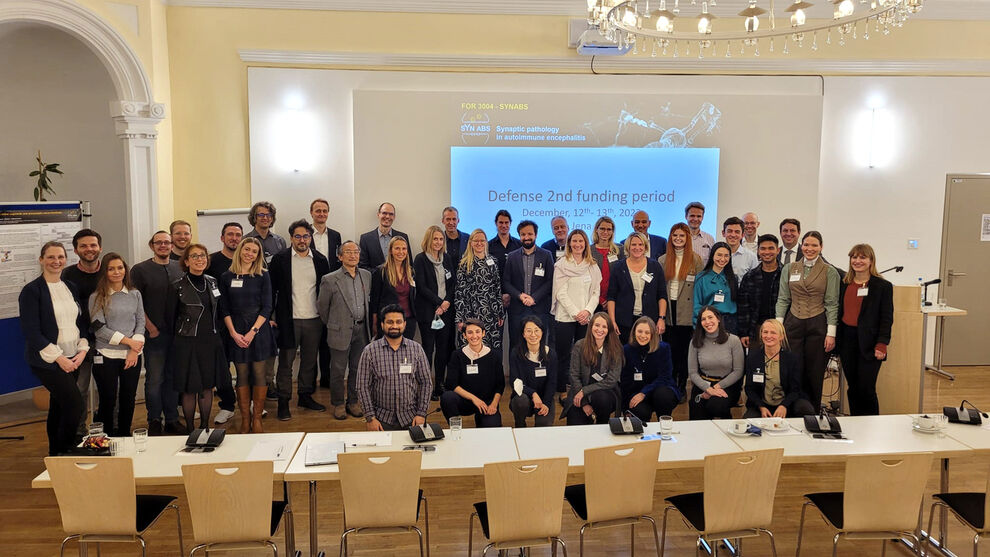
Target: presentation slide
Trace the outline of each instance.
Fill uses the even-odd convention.
[[[719,148],[712,148],[538,147],[456,147],[451,147],[451,202],[459,208],[461,222],[483,227],[490,239],[496,232],[493,217],[499,209],[509,210],[515,224],[523,220],[531,220],[537,223],[541,242],[552,237],[550,221],[557,215],[565,216],[571,229],[581,228],[590,234],[599,217],[607,216],[615,220],[617,241],[632,233],[631,220],[636,211],[647,211],[653,224],[650,233],[666,236],[672,223],[684,221],[684,206],[691,201],[702,201],[709,214],[717,214],[719,157]],[[715,222],[705,222],[703,227],[713,234]]]

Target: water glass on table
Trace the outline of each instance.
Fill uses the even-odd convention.
[[[456,441],[461,438],[462,423],[462,417],[458,416],[454,416],[449,419],[450,436],[452,440]]]
[[[660,430],[661,440],[668,440],[672,439],[673,426],[674,422],[672,417],[668,415],[664,415],[659,417]]]
[[[138,428],[133,431],[133,438],[136,452],[143,452],[147,449],[148,433],[148,428]]]

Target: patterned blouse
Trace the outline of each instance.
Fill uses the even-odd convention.
[[[501,346],[501,329],[499,321],[504,319],[504,309],[501,298],[502,294],[498,267],[493,257],[489,256],[486,260],[475,260],[472,270],[468,273],[465,262],[458,265],[455,298],[455,322],[460,323],[469,318],[475,318],[481,321],[485,330],[485,344],[498,350]],[[457,346],[461,348],[464,344],[463,335],[457,335]]]

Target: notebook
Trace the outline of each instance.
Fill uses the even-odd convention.
[[[343,441],[329,441],[331,442],[315,443],[307,446],[305,458],[305,466],[315,466],[333,464],[337,464],[338,458],[338,454],[344,452],[345,449]]]

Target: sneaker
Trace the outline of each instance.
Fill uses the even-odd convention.
[[[236,414],[232,411],[224,409],[221,409],[218,413],[214,420],[215,424],[225,424],[229,419]]]
[[[347,405],[346,409],[349,414],[354,417],[359,418],[364,417],[363,411],[361,406],[359,402],[354,402]]]
[[[165,423],[163,430],[164,435],[187,435],[186,429],[177,421]]]
[[[266,409],[262,409],[262,418],[267,417],[268,413]],[[254,402],[252,401],[250,404],[250,412],[252,416],[253,414]]]
[[[299,395],[298,399],[297,406],[311,410],[315,411],[322,412],[326,411],[326,407],[313,399],[311,395]]]
[[[334,407],[333,414],[335,419],[340,420],[345,420],[347,417],[347,413],[344,405],[338,405]]]
[[[279,421],[288,421],[291,417],[288,400],[278,399],[278,405],[277,416]]]
[[[162,428],[163,425],[161,420],[151,420],[148,425],[148,432],[149,436],[161,436],[163,432]]]
[[[268,389],[266,396],[266,400],[275,401],[279,399],[277,391],[275,390],[273,386],[269,386]]]

